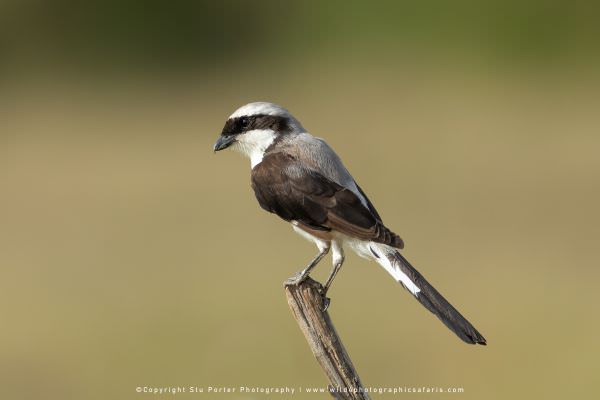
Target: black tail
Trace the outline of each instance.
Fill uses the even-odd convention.
[[[388,254],[391,262],[396,264],[401,270],[420,290],[415,296],[420,303],[439,318],[442,322],[460,338],[467,343],[486,345],[486,341],[484,337],[431,285],[427,281],[398,251]]]

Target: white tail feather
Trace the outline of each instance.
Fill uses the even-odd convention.
[[[388,252],[397,250],[388,248],[388,246],[372,242],[368,245],[371,252],[373,253],[375,261],[383,267],[394,279],[400,283],[415,296],[422,290],[401,270],[399,266],[388,257]]]

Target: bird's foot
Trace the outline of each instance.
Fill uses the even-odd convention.
[[[296,286],[300,284],[304,281],[309,277],[309,274],[307,274],[303,271],[300,271],[287,279],[284,283],[285,286]]]
[[[320,294],[322,298],[323,307],[322,311],[325,312],[329,308],[331,301],[331,299],[330,298],[326,296],[327,291],[326,289],[322,287],[319,291]]]

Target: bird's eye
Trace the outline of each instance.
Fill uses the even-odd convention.
[[[243,128],[247,128],[249,124],[249,118],[245,117],[242,117],[240,120],[241,127]]]

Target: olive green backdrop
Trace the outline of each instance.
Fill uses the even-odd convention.
[[[1,1],[0,7],[0,388],[7,399],[89,399],[180,398],[263,399],[281,395],[138,394],[135,387],[212,386],[325,386],[325,379],[288,310],[281,283],[313,257],[316,249],[276,218],[259,209],[249,185],[249,161],[231,152],[212,154],[212,145],[229,113],[247,101],[268,100],[287,106],[311,133],[328,140],[378,208],[386,224],[405,239],[405,255],[488,338],[488,347],[465,346],[375,264],[350,255],[333,288],[330,312],[365,384],[376,387],[463,387],[464,393],[376,395],[372,398],[507,399],[592,397],[597,386],[599,347],[598,247],[600,239],[600,104],[598,8],[584,1],[334,2]],[[316,277],[325,278],[330,261],[317,268]],[[324,397],[302,393],[286,398],[309,399]]]

